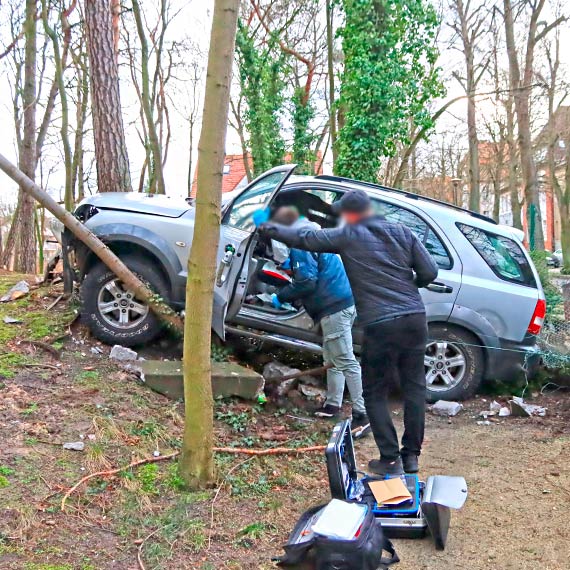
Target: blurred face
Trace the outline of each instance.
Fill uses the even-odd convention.
[[[343,221],[347,224],[355,224],[368,217],[371,215],[371,210],[366,210],[368,211],[358,213],[354,212],[347,212],[349,211],[342,212],[342,217]]]

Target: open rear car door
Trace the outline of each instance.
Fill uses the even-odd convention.
[[[247,267],[248,261],[246,254],[250,242],[256,228],[252,215],[257,211],[265,209],[295,169],[295,163],[276,167],[263,173],[253,181],[234,199],[223,210],[218,256],[218,264],[214,289],[212,328],[221,339],[225,341],[225,320],[229,303],[234,293],[237,279],[248,277],[243,275],[242,268]]]

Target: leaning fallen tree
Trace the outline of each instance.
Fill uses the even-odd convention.
[[[179,315],[174,311],[154,292],[150,289],[98,238],[76,218],[61,206],[46,192],[0,153],[0,170],[4,171],[11,179],[15,181],[24,192],[30,195],[42,206],[50,212],[78,239],[97,255],[102,262],[122,281],[127,288],[132,290],[138,299],[146,303],[155,314],[170,328],[176,332],[183,334],[183,322]]]

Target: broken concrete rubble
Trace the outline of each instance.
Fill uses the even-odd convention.
[[[28,283],[23,280],[18,282],[12,287],[0,298],[1,303],[8,302],[16,300],[28,294],[30,290]]]
[[[83,451],[85,447],[85,443],[82,441],[79,441],[75,442],[68,442],[63,444],[63,449],[67,450],[78,451]]]
[[[457,402],[441,400],[438,400],[431,408],[431,412],[436,415],[445,416],[455,416],[463,409],[463,405]]]
[[[255,371],[232,362],[213,362],[211,371],[212,389],[214,397],[224,397],[237,396],[245,399],[256,400],[263,393],[264,383],[263,377]],[[137,367],[140,371],[141,380],[147,384],[150,388],[172,399],[182,399],[184,395],[183,384],[183,366],[181,361],[169,361],[149,360],[137,362]]]
[[[277,380],[282,377],[291,375],[292,374],[300,372],[300,370],[295,368],[290,367],[277,361],[273,361],[266,364],[263,369],[263,377],[268,381],[273,380]]]
[[[119,361],[130,361],[137,360],[138,356],[138,353],[126,347],[119,345],[114,345],[111,350],[109,357],[111,359]]]
[[[299,384],[298,389],[300,393],[310,400],[324,400],[326,397],[326,391],[322,388],[317,387],[304,384]]]
[[[531,404],[526,403],[521,397],[514,396],[509,402],[511,414],[518,417],[524,417],[537,416],[544,417],[546,414],[546,408],[537,405]]]

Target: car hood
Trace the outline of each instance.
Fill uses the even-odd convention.
[[[174,218],[179,217],[192,208],[185,200],[161,195],[131,192],[127,193],[119,192],[111,192],[93,195],[87,198],[80,204],[89,204],[99,209],[106,209],[128,211]]]

